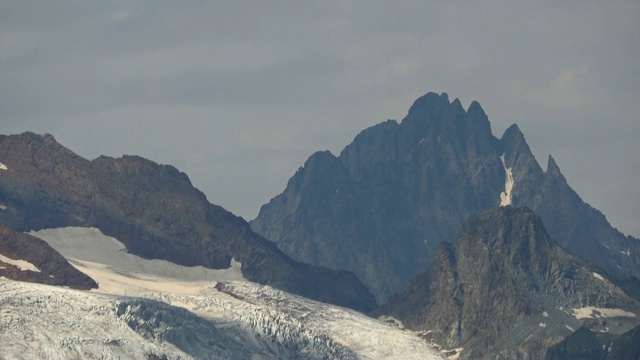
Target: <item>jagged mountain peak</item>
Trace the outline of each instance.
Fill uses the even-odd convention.
[[[493,253],[500,257],[511,266],[540,277],[546,276],[551,272],[549,259],[555,252],[564,253],[564,250],[553,241],[546,231],[541,218],[530,209],[525,207],[513,207],[509,205],[488,210],[478,215],[471,215],[464,224],[458,236],[457,249],[467,249],[465,254],[473,258],[476,253]]]
[[[455,98],[451,103],[451,105],[457,108],[463,109],[464,112],[464,108],[463,108],[460,100],[458,99],[460,98]]]
[[[407,117],[411,117],[413,115],[418,115],[436,113],[449,106],[450,104],[449,99],[447,93],[438,94],[433,92],[429,92],[416,100],[410,108]]]
[[[552,156],[553,155],[549,155],[547,165],[547,170],[546,174],[551,176],[564,182],[566,182],[566,180],[556,162]]]
[[[502,250],[506,255],[513,255],[518,252],[525,251],[527,256],[533,256],[539,250],[552,248],[552,242],[545,229],[540,217],[527,207],[515,207],[508,205],[506,206],[498,207],[477,215],[471,215],[461,229],[461,234],[474,234],[479,231],[483,236],[464,237],[469,241],[480,241],[490,248]]]
[[[329,161],[313,170],[307,161],[304,169],[293,176],[283,194],[274,197],[251,223],[253,229],[276,243],[278,247],[294,258],[315,264],[356,272],[374,292],[379,301],[384,301],[394,292],[401,291],[411,279],[435,259],[440,241],[456,243],[456,234],[468,216],[502,204],[529,207],[542,217],[546,229],[570,252],[589,259],[613,275],[640,274],[640,244],[613,231],[605,219],[581,200],[566,183],[544,172],[531,150],[520,128],[515,124],[509,127],[499,140],[492,134],[489,119],[479,103],[473,101],[466,112],[455,99],[451,104],[447,95],[430,92],[416,100],[405,118],[398,122],[390,120],[363,130],[342,150],[338,161]],[[335,251],[347,247],[353,250],[347,253]]]
[[[503,139],[506,137],[520,137],[524,138],[524,136],[518,125],[514,123],[508,127],[505,131],[503,135]]]
[[[466,112],[473,116],[477,115],[482,116],[486,116],[486,114],[484,110],[478,101],[474,100],[470,103],[470,104]]]
[[[509,167],[510,166],[523,156],[527,161],[531,161],[531,160],[537,164],[524,135],[521,131],[518,125],[514,123],[506,129],[500,141],[500,146],[502,151],[505,155],[505,160]]]
[[[329,161],[334,161],[337,159],[335,155],[330,151],[329,150],[326,150],[322,151],[318,151],[313,154],[309,157],[305,163],[304,167],[312,167],[316,164],[319,163],[323,163]]]

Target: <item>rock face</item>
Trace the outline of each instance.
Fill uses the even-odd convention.
[[[639,326],[621,335],[595,332],[587,328],[582,327],[559,343],[548,350],[546,358],[550,360],[575,359],[608,360],[606,359],[640,359],[640,326]]]
[[[425,336],[445,348],[464,348],[462,356],[466,358],[543,358],[548,347],[557,343],[582,325],[601,331],[616,333],[627,331],[638,324],[638,304],[604,275],[602,270],[567,252],[548,235],[541,219],[529,209],[507,206],[490,210],[479,215],[472,215],[462,227],[455,246],[441,242],[436,261],[427,270],[416,277],[405,292],[392,298],[390,302],[376,311],[376,315],[390,315],[400,320],[410,329],[426,332]]]
[[[550,234],[571,252],[588,259],[615,276],[640,275],[640,241],[625,236],[610,226],[602,214],[582,201],[566,182],[554,160],[550,156],[547,172],[541,169],[517,126],[511,126],[499,140],[492,135],[489,121],[479,103],[473,102],[465,112],[457,99],[450,103],[447,94],[429,93],[415,101],[402,123],[391,120],[364,130],[337,157],[328,152],[314,153],[289,181],[285,190],[262,207],[257,218],[251,222],[252,229],[273,241],[286,253],[297,260],[336,269],[344,269],[354,272],[372,291],[380,303],[392,294],[404,290],[410,280],[435,259],[440,241],[453,243],[463,221],[470,215],[504,204],[529,207],[541,215]]]
[[[34,266],[36,269],[29,270],[7,262],[11,260],[0,261],[0,275],[8,279],[62,286],[68,286],[72,288],[86,290],[97,287],[96,282],[69,264],[67,260],[42,240],[26,234],[18,233],[0,222],[0,255],[13,260],[20,260]]]
[[[244,220],[207,201],[205,195],[193,187],[187,175],[170,166],[157,164],[136,156],[126,156],[116,159],[104,156],[88,162],[56,142],[52,135],[25,134],[13,136],[0,136],[0,160],[8,169],[0,171],[0,203],[4,208],[0,213],[0,221],[20,232],[70,226],[97,227],[105,234],[121,240],[130,252],[141,257],[167,260],[186,266],[200,265],[214,269],[228,268],[232,258],[241,263],[245,279],[278,288],[314,299],[366,311],[375,306],[375,301],[364,285],[351,273],[310,266],[294,261],[279,250],[273,243],[254,233]]]

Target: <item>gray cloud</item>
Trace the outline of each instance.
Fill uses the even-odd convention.
[[[466,104],[478,99],[488,114],[497,137],[512,123],[518,123],[543,168],[548,154],[552,154],[577,192],[624,232],[640,236],[640,168],[638,159],[640,131],[640,43],[640,6],[636,1],[518,2],[491,1],[479,3],[451,1],[433,4],[415,1],[389,2],[376,1],[306,2],[291,1],[221,2],[171,2],[135,3],[124,1],[13,2],[0,3],[0,133],[30,131],[53,133],[59,141],[83,156],[137,154],[179,167],[213,201],[246,218],[253,218],[261,205],[284,188],[289,177],[313,151],[328,149],[337,154],[360,130],[389,118],[402,119],[414,99],[429,91],[444,92]]]

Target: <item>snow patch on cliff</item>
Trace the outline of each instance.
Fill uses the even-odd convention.
[[[1,261],[7,264],[13,265],[17,267],[22,271],[26,271],[41,272],[36,266],[29,262],[24,260],[15,260],[0,254],[0,261]]]
[[[605,281],[605,278],[601,275],[595,272],[592,273],[594,277],[600,280]]]
[[[504,154],[500,156],[506,175],[505,188],[504,192],[501,192],[500,197],[501,201],[500,202],[500,206],[506,206],[512,204],[512,192],[514,184],[514,180],[511,168],[507,168],[505,161],[505,156]]]
[[[636,317],[635,313],[630,312],[620,309],[603,308],[591,307],[572,309],[573,315],[579,320],[585,318],[600,318],[623,317]]]

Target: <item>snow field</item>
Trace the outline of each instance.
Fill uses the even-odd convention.
[[[122,299],[140,298],[158,301],[187,310],[201,318],[210,321],[228,337],[240,343],[257,358],[392,359],[441,359],[441,355],[429,344],[414,333],[366,316],[358,312],[314,301],[244,280],[241,275],[241,264],[233,261],[229,270],[217,270],[188,268],[157,260],[146,260],[127,253],[125,247],[116,239],[104,236],[97,229],[77,228],[39,230],[30,234],[44,240],[70,260],[74,266],[94,279],[99,285],[98,289],[84,295],[97,297],[118,296]]]
[[[230,269],[214,270],[201,266],[189,267],[179,265],[163,260],[150,260],[128,253],[125,245],[116,239],[102,234],[98,228],[67,227],[66,228],[46,229],[28,233],[43,240],[69,260],[86,265],[90,263],[95,264],[95,268],[114,269],[130,274],[137,274],[170,279],[199,281],[244,280],[241,270],[241,264],[232,259]]]

